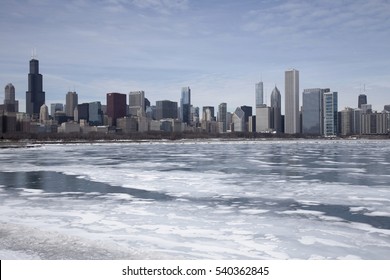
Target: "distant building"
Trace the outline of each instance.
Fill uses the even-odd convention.
[[[214,107],[212,106],[203,106],[202,111],[202,120],[210,121],[214,121],[215,119],[215,114]]]
[[[368,114],[372,113],[372,105],[370,104],[361,104],[361,107],[362,113]]]
[[[137,132],[137,118],[135,117],[126,117],[122,118],[118,118],[117,121],[117,128],[121,129],[123,133],[126,133]]]
[[[262,80],[261,82],[255,84],[255,92],[256,108],[265,106],[264,101],[263,84]]]
[[[353,133],[353,126],[354,124],[353,119],[354,111],[352,108],[348,108],[348,107],[341,111],[341,135],[344,136],[352,135]]]
[[[302,133],[312,135],[323,135],[323,122],[324,118],[323,113],[323,93],[331,91],[328,89],[313,88],[315,89],[304,89],[303,94],[302,120]]]
[[[219,124],[220,122],[219,132],[222,133],[226,132],[227,130],[227,103],[221,103],[218,107],[218,116],[217,120]]]
[[[299,97],[299,71],[294,69],[285,72],[285,134],[295,134],[300,133],[300,126]]]
[[[116,93],[107,93],[107,114],[113,126],[116,126],[116,121],[118,118],[122,118],[126,116],[127,115],[126,94]]]
[[[361,117],[361,134],[388,134],[390,131],[390,113],[384,112],[379,113],[375,112],[377,113],[363,113]]]
[[[281,113],[281,96],[280,92],[276,86],[275,87],[271,94],[271,107],[270,105],[271,111],[270,128],[279,133],[283,130],[282,124]],[[257,111],[256,114],[257,116]]]
[[[336,136],[337,134],[338,128],[337,123],[338,125],[338,93],[336,92],[327,92],[323,94],[323,103],[324,125],[324,135],[327,136]]]
[[[39,118],[40,123],[44,123],[49,120],[49,116],[48,107],[44,104],[43,104],[40,109],[40,113]]]
[[[259,107],[257,108],[256,109],[256,132],[262,133],[267,132],[269,132],[274,129],[271,128],[271,107]]]
[[[245,117],[245,112],[239,107],[238,106],[233,114],[232,119],[234,132],[246,132]]]
[[[140,115],[144,116],[146,112],[145,113],[146,108],[145,101],[145,92],[143,91],[134,91],[129,93],[129,114],[132,116],[136,116]]]
[[[248,123],[250,115],[251,117],[252,115],[252,108],[253,107],[249,106],[244,105],[244,106],[239,107],[244,111],[245,115],[245,123]]]
[[[175,119],[178,118],[178,109],[177,102],[175,102],[167,100],[162,100],[164,101],[157,101],[156,104],[156,119],[159,120],[169,118]]]
[[[55,113],[58,111],[64,111],[64,107],[62,103],[51,103],[50,106],[50,114],[53,118],[55,117]]]
[[[43,80],[42,76],[39,72],[39,61],[34,58],[30,60],[30,70],[28,76],[28,90],[26,93],[26,113],[30,115],[33,118],[38,119],[40,112],[40,108],[45,102],[45,93],[43,90]]]
[[[60,127],[58,128],[58,132],[61,133],[80,133],[80,124],[75,122],[69,121],[71,122],[66,122],[62,123]]]
[[[65,109],[66,116],[67,116],[73,119],[74,117],[74,110],[78,104],[78,96],[76,92],[75,91],[73,92],[68,92],[66,96],[66,111]]]
[[[388,112],[390,112],[390,105],[384,105],[384,110]]]
[[[353,135],[357,135],[361,134],[361,122],[362,110],[358,108],[353,110],[352,121],[352,133]]]
[[[19,110],[19,103],[16,99],[15,101],[15,88],[12,83],[10,83],[5,86],[4,105],[4,110],[8,112],[16,112],[16,114]]]
[[[97,101],[95,102],[91,102],[88,107],[89,109],[88,114],[89,120],[89,124],[93,126],[99,126],[103,125],[103,114],[101,106],[101,102]]]
[[[188,125],[192,124],[191,123],[191,89],[188,87],[183,87],[181,91],[180,108],[180,118],[182,122],[187,124]]]
[[[248,120],[248,131],[251,132],[256,132],[256,116],[250,116]]]
[[[358,97],[358,108],[360,108],[361,109],[363,104],[367,104],[367,98],[366,94],[360,94]]]
[[[84,121],[89,122],[89,103],[83,103],[77,105],[74,111],[74,121],[79,122],[79,124],[81,120],[86,120]]]

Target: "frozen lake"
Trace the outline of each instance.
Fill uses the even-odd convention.
[[[281,141],[196,141],[82,144],[51,144],[28,148],[0,149],[0,259],[270,259],[390,259],[390,141],[358,140],[285,140]]]

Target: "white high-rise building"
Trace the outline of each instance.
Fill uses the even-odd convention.
[[[327,92],[323,94],[323,99],[324,129],[324,135],[327,136],[336,136],[338,132],[338,93],[336,92]]]
[[[43,104],[40,108],[40,117],[39,119],[41,123],[44,123],[49,120],[49,111],[47,105]]]
[[[300,133],[300,123],[299,100],[299,71],[294,69],[285,71],[285,134],[295,134]]]

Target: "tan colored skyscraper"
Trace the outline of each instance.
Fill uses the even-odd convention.
[[[285,71],[285,134],[295,134],[300,133],[300,123],[299,100],[299,71],[294,69]]]
[[[68,92],[66,96],[66,116],[70,117],[74,117],[74,110],[78,104],[78,96],[76,92]]]

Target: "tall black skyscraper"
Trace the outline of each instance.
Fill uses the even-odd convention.
[[[28,75],[28,90],[26,93],[26,113],[31,115],[33,117],[39,117],[40,112],[40,108],[45,102],[45,93],[43,90],[43,85],[42,76],[39,72],[39,61],[33,58],[30,61],[30,71]]]
[[[366,94],[360,94],[358,97],[358,108],[361,108],[361,105],[366,104],[367,104],[367,98]]]

